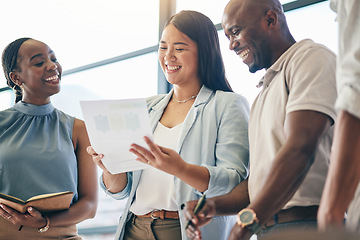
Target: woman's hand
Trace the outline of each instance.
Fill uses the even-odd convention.
[[[27,207],[27,212],[23,214],[19,212],[14,209],[3,204],[0,204],[0,214],[2,217],[15,225],[19,225],[19,226],[23,225],[29,227],[40,228],[46,225],[46,220],[39,211],[32,207]]]
[[[143,137],[150,150],[148,150],[136,144],[132,144],[129,151],[133,153],[137,156],[137,160],[144,163],[148,164],[158,169],[167,173],[175,176],[191,186],[197,190],[201,192],[205,192],[208,187],[210,177],[210,173],[206,167],[188,163],[184,161],[178,153],[174,150],[157,145],[147,137]]]
[[[93,160],[93,162],[105,172],[109,173],[109,172],[105,166],[104,165],[102,161],[102,159],[104,156],[105,155],[96,153],[92,147],[93,146],[88,146],[86,149],[87,153],[92,156]]]
[[[176,151],[157,145],[147,137],[143,137],[148,146],[150,150],[148,150],[136,144],[131,144],[130,152],[134,153],[137,157],[138,161],[148,164],[160,170],[170,174],[176,176],[180,173],[185,169],[187,164]]]
[[[105,186],[108,189],[106,190],[113,193],[118,192],[125,188],[125,187],[127,183],[127,178],[126,173],[113,174],[109,172],[102,162],[102,158],[105,156],[103,154],[99,154],[95,152],[93,148],[89,145],[86,150],[92,157],[95,164],[100,167],[103,171],[103,179]]]

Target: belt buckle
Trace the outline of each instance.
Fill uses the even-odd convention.
[[[160,217],[157,217],[153,216],[154,211],[158,211],[160,210],[155,210],[155,209],[151,211],[151,215],[150,215],[152,219],[160,219]]]

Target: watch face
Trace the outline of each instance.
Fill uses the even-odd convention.
[[[245,211],[239,215],[239,218],[242,223],[252,223],[254,219],[253,213],[251,212]]]

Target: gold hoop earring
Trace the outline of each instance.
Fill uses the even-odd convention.
[[[16,96],[17,95],[21,95],[21,90],[17,90],[16,88],[18,85],[15,84],[12,89],[13,89],[13,90]],[[21,86],[19,86],[19,87],[20,87]]]

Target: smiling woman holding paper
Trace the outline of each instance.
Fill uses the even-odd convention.
[[[95,153],[90,146],[87,151],[93,155],[94,162],[103,169],[101,185],[107,193],[117,199],[129,198],[118,228],[116,239],[186,239],[184,228],[186,224],[182,215],[181,204],[191,199],[199,199],[203,192],[209,197],[225,194],[246,178],[248,174],[248,140],[247,136],[249,107],[245,98],[233,92],[226,79],[216,28],[209,18],[195,11],[182,11],[169,19],[166,24],[159,45],[159,62],[169,83],[173,84],[173,88],[168,95],[158,95],[147,99],[149,115],[153,131],[154,142],[145,137],[149,150],[137,145],[133,144],[130,151],[136,155],[137,160],[152,166],[143,170],[111,175],[101,162],[103,155]],[[215,218],[203,231],[204,239],[225,239],[235,221],[233,216]]]
[[[76,224],[86,219],[94,217],[97,206],[97,187],[96,166],[86,151],[89,141],[85,127],[84,122],[68,115],[55,108],[50,101],[50,97],[60,91],[60,84],[62,69],[54,53],[45,43],[29,38],[20,38],[9,44],[3,52],[2,63],[8,86],[14,89],[16,93],[16,102],[14,106],[6,110],[0,112],[0,193],[0,239],[81,239],[77,233]],[[39,200],[27,203],[26,208],[18,208],[15,203],[25,201],[34,196]],[[36,210],[35,203],[40,203],[41,207]],[[43,194],[48,194],[46,198]]]

